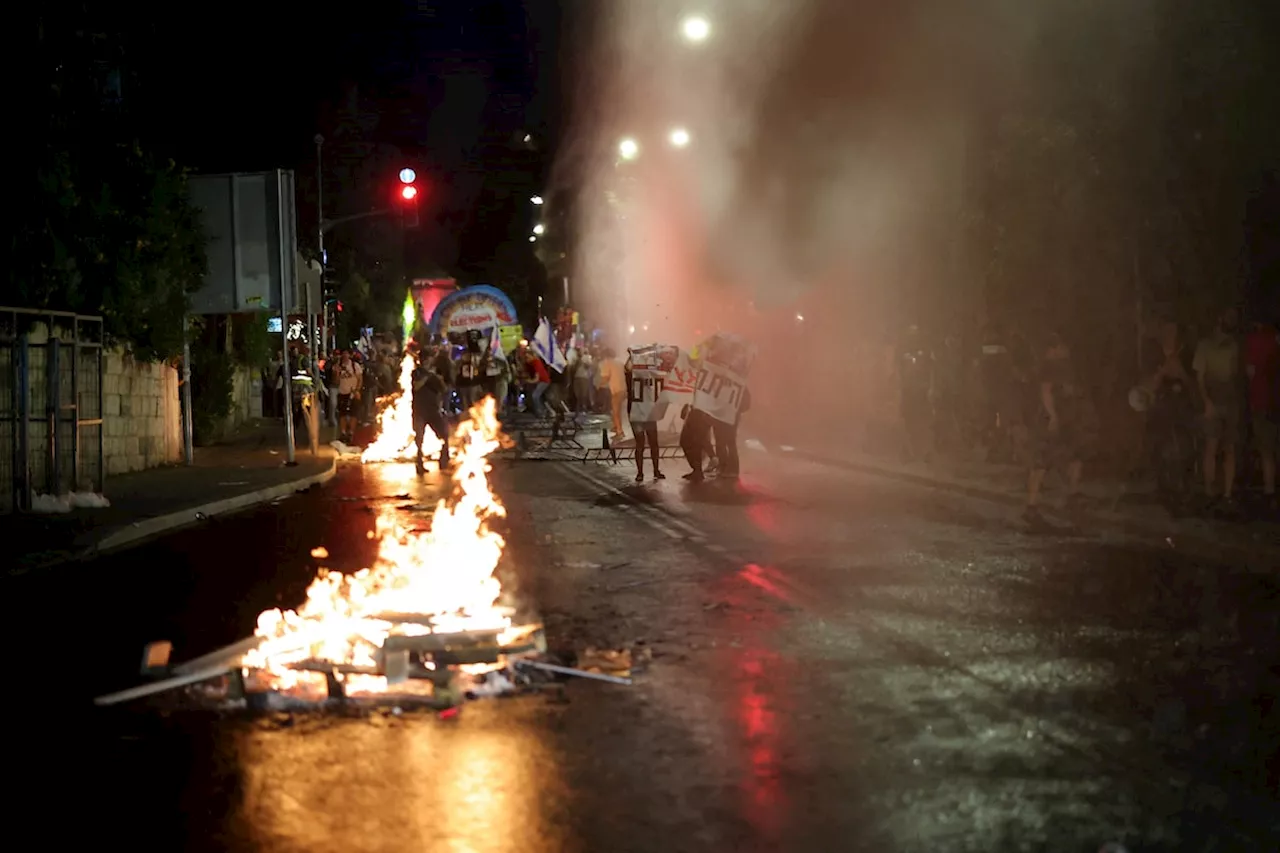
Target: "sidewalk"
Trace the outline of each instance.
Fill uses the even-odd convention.
[[[320,454],[313,458],[304,435],[297,436],[296,466],[286,467],[284,424],[263,420],[250,423],[228,442],[213,447],[195,448],[193,466],[177,465],[107,477],[104,492],[110,507],[73,510],[63,514],[13,514],[0,517],[0,535],[8,543],[14,558],[5,561],[5,574],[13,575],[135,544],[143,540],[202,520],[292,495],[299,490],[329,480],[335,473],[336,459],[327,442],[327,431],[322,426]]]
[[[1045,480],[1040,511],[1056,526],[1065,524],[1064,533],[1081,526],[1105,528],[1164,543],[1167,547],[1229,559],[1239,564],[1267,570],[1280,568],[1280,524],[1263,520],[1220,520],[1198,517],[1174,517],[1157,501],[1154,486],[1093,479],[1087,473],[1081,489],[1089,504],[1083,511],[1068,513],[1061,507],[1066,483],[1052,472]],[[769,443],[764,448],[773,454],[789,454],[813,461],[976,497],[1021,509],[1025,506],[1027,473],[1024,468],[956,457],[935,459],[929,463],[899,462],[887,457],[857,452],[847,447],[791,447]]]

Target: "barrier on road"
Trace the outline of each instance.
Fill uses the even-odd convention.
[[[633,440],[622,446],[611,445],[607,427],[601,430],[601,446],[587,447],[577,438],[581,431],[577,424],[567,420],[558,423],[549,419],[541,423],[534,422],[510,429],[516,445],[495,453],[496,457],[524,461],[558,461],[595,462],[615,464],[634,461],[635,447]],[[684,459],[683,448],[678,444],[658,444],[658,459]],[[652,458],[650,448],[645,449],[645,458]]]
[[[520,419],[507,424],[507,433],[513,440],[514,445],[494,453],[498,458],[535,459],[542,457],[530,454],[554,454],[568,452],[573,455],[585,449],[578,438],[580,426],[573,418]]]
[[[618,446],[611,445],[607,428],[602,430],[602,447],[584,448],[579,461],[584,462],[608,462],[615,465],[623,461],[633,461],[635,457],[635,444],[632,438],[626,445]],[[682,446],[678,444],[660,444],[658,446],[658,459],[684,459],[684,454]],[[645,458],[652,458],[652,449],[646,446],[644,454]]]

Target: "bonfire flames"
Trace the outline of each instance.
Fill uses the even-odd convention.
[[[305,603],[296,610],[271,609],[260,615],[255,635],[263,642],[243,659],[260,685],[277,690],[325,686],[325,676],[291,668],[306,661],[378,669],[378,654],[389,637],[479,631],[498,631],[498,645],[512,632],[511,609],[498,605],[502,587],[494,574],[505,545],[503,538],[489,527],[490,520],[505,516],[505,510],[489,486],[487,456],[501,445],[494,401],[489,397],[472,409],[470,419],[461,423],[454,434],[456,495],[450,500],[441,499],[434,510],[428,532],[408,528],[391,507],[382,509],[375,525],[380,548],[374,565],[346,575],[323,567],[308,590]],[[380,415],[381,433],[364,458],[396,459],[413,450],[408,384],[414,365],[407,357],[401,370],[401,395]],[[388,688],[384,675],[347,674],[346,692],[382,692]],[[329,556],[324,548],[312,552],[318,560]]]
[[[417,362],[412,355],[406,354],[401,362],[398,390],[379,400],[378,427],[377,437],[361,454],[361,462],[399,462],[414,461],[416,454],[412,412],[412,376]],[[423,446],[423,459],[432,460],[438,456],[443,441],[428,427],[424,433]]]

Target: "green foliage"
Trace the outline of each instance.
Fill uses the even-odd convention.
[[[206,445],[220,440],[226,422],[231,413],[234,384],[235,362],[231,356],[201,341],[192,344],[191,363],[191,389],[193,437],[196,444]]]
[[[133,118],[102,95],[102,69],[119,68],[124,42],[119,31],[99,28],[88,9],[46,19],[30,60],[29,112],[12,115],[12,125],[23,129],[13,140],[18,147],[11,176],[17,199],[10,227],[12,252],[5,270],[9,277],[5,303],[103,316],[108,342],[128,345],[137,359],[163,359],[180,353],[189,294],[200,285],[207,263],[199,214],[190,201],[184,172],[174,162],[158,157],[137,141]]]
[[[160,163],[136,145],[85,146],[48,151],[33,172],[35,201],[30,216],[18,223],[10,275],[10,290],[22,305],[102,315],[108,340],[130,346],[136,357],[148,360],[170,357],[182,350],[184,317],[191,292],[198,288],[207,265],[198,211],[189,201],[185,176],[172,162]]]
[[[279,336],[269,332],[267,327],[269,318],[266,313],[256,312],[232,315],[233,329],[233,344],[236,360],[240,365],[253,369],[263,368],[268,365],[274,352],[280,348]]]

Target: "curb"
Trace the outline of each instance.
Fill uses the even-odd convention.
[[[81,560],[94,558],[108,552],[123,549],[144,540],[164,534],[215,516],[231,513],[275,500],[317,485],[325,484],[336,475],[337,455],[330,458],[328,468],[319,473],[254,491],[187,508],[176,512],[144,519],[110,533],[81,551],[77,556]]]
[[[1212,531],[1188,531],[1174,519],[1153,522],[1129,519],[1112,514],[1086,510],[1074,516],[1049,508],[1041,507],[1042,514],[1059,521],[1074,523],[1083,518],[1132,536],[1161,538],[1172,549],[1182,549],[1191,554],[1201,553],[1218,561],[1226,560],[1251,569],[1273,570],[1280,566],[1280,548],[1259,542],[1247,543],[1229,541],[1227,537]],[[1017,507],[1023,506],[1025,501],[1022,497],[991,489],[894,469],[890,467],[828,456],[797,449],[779,455],[789,455],[813,462],[913,484],[941,491],[947,491],[986,501]]]

